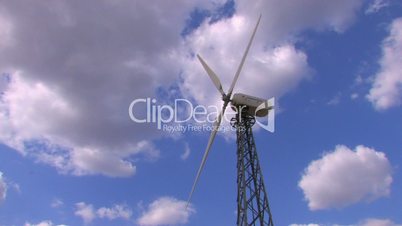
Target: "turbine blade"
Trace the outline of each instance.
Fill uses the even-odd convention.
[[[259,24],[261,19],[261,15],[260,15],[256,25],[254,29],[251,37],[249,41],[243,56],[239,66],[237,70],[234,78],[232,82],[229,90],[228,93],[229,98],[231,97],[232,93],[239,76],[248,53],[251,45],[253,41],[255,35]]]
[[[221,123],[225,110],[227,106],[227,102],[225,102],[223,106],[222,110],[217,119],[214,123],[213,129],[209,138],[209,140],[206,148],[199,168],[194,182],[187,202],[187,207],[188,207],[197,184],[202,171],[205,165],[210,150],[216,135]]]
[[[216,74],[207,64],[201,57],[201,56],[197,54],[197,56],[202,65],[211,79],[218,90],[222,95],[223,96],[225,96],[225,94],[222,87],[220,80]]]

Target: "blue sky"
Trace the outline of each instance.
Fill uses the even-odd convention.
[[[228,88],[257,18],[262,13],[261,23],[235,91],[266,98],[276,97],[276,133],[270,133],[260,128],[255,130],[255,137],[275,225],[321,225],[394,226],[402,224],[401,165],[402,108],[402,3],[390,0],[364,0],[323,2],[318,0],[294,1],[215,1],[171,2],[150,3],[143,1],[34,2],[10,1],[0,3],[0,225],[208,225],[234,225],[236,221],[236,148],[233,131],[218,134],[188,210],[185,205],[209,135],[207,131],[170,133],[156,128],[154,123],[139,124],[131,121],[127,111],[132,100],[140,98],[155,98],[158,104],[173,105],[176,98],[184,98],[201,105],[221,105],[219,94],[194,55],[199,53],[220,77],[224,90]],[[136,113],[143,117],[146,111],[142,107]],[[186,114],[186,109],[180,107],[179,114]]]

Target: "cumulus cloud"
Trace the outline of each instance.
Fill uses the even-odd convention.
[[[361,8],[363,1],[359,0],[355,1],[342,0],[338,1],[325,2],[317,0],[309,0],[301,2],[296,0],[289,1],[271,0],[265,1],[259,0],[251,6],[246,2],[239,1],[239,11],[249,15],[256,15],[256,12],[263,12],[266,17],[265,21],[264,21],[272,32],[272,36],[276,36],[279,38],[290,31],[298,31],[307,28],[336,30],[334,31],[342,32],[354,22],[356,16],[356,12]],[[285,20],[283,15],[286,15]]]
[[[77,175],[100,174],[113,177],[134,175],[136,171],[135,160],[141,156],[157,158],[160,151],[152,145],[152,140],[164,135],[154,127],[144,124],[133,124],[128,116],[127,109],[132,99],[157,96],[157,90],[175,83],[183,95],[204,104],[220,104],[217,94],[193,54],[200,53],[217,70],[226,89],[233,76],[251,29],[257,17],[256,12],[264,12],[262,23],[243,73],[235,90],[266,98],[273,96],[280,97],[310,77],[311,71],[307,62],[307,55],[294,46],[295,33],[304,29],[333,30],[341,32],[353,23],[356,12],[361,6],[362,0],[352,1],[345,0],[325,2],[318,0],[284,2],[277,0],[260,0],[251,5],[243,1],[236,2],[234,16],[213,22],[208,18],[198,27],[191,30],[185,37],[181,35],[192,12],[196,7],[212,11],[222,5],[224,1],[195,1],[161,2],[156,5],[141,1],[48,1],[37,4],[20,1],[6,1],[0,7],[0,73],[9,76],[10,80],[0,96],[0,121],[5,123],[0,124],[0,141],[27,156],[33,156],[37,161],[51,165],[61,172]]]
[[[175,225],[186,224],[188,221],[190,216],[196,211],[192,206],[186,207],[187,204],[186,201],[182,201],[171,197],[163,197],[156,200],[150,204],[145,212],[137,219],[137,223],[142,226],[147,226],[170,225]]]
[[[388,196],[390,192],[390,186],[392,182],[392,171],[390,163],[384,153],[361,145],[352,150],[343,145],[337,145],[333,151],[324,154],[322,158],[311,162],[305,170],[299,183],[299,187],[303,190],[305,198],[308,202],[308,205],[311,210],[315,210],[333,208],[340,208],[364,200],[371,201],[384,196]]]
[[[340,33],[353,23],[356,11],[361,7],[363,1],[337,1],[327,2],[312,0],[302,2],[298,1],[258,0],[250,4],[244,1],[237,1],[235,7],[235,14],[231,17],[212,23],[207,19],[196,29],[185,38],[181,62],[183,66],[183,83],[180,88],[184,95],[193,97],[199,104],[221,106],[221,98],[193,53],[199,53],[203,58],[219,76],[225,91],[227,92],[258,16],[259,12],[263,12],[261,23],[243,70],[234,91],[241,92],[264,98],[274,97],[279,98],[293,89],[304,80],[310,79],[312,71],[308,64],[308,56],[301,50],[296,48],[294,44],[298,31],[306,29],[327,30],[334,30]]]
[[[375,76],[373,84],[367,97],[372,103],[377,110],[385,110],[398,105],[402,104],[402,67],[400,63],[402,60],[402,18],[398,18],[391,23],[389,36],[382,42],[382,56],[379,62],[380,66],[379,72]]]
[[[155,96],[156,88],[175,80],[180,70],[172,54],[182,38],[180,34],[191,11],[197,5],[208,5],[194,1],[180,1],[180,7],[166,2],[155,5],[140,1],[89,1],[84,4],[78,1],[49,1],[38,4],[32,4],[21,1],[3,2],[0,8],[0,24],[2,37],[7,35],[12,42],[1,38],[0,72],[9,74],[11,80],[1,99],[0,120],[7,123],[0,125],[0,141],[28,155],[26,144],[38,141],[50,143],[52,150],[36,145],[28,151],[36,150],[40,161],[56,167],[61,171],[78,175],[95,174],[103,174],[109,176],[129,176],[134,174],[136,169],[132,159],[140,153],[155,155],[155,150],[140,142],[146,142],[161,135],[152,126],[136,124],[130,121],[127,112],[128,107],[132,99]]]
[[[4,173],[0,172],[0,203],[5,200],[7,192],[7,185],[4,180],[3,174]]]
[[[117,219],[119,218],[127,220],[129,220],[132,215],[132,211],[128,206],[120,204],[116,204],[111,207],[101,207],[97,209],[94,208],[92,204],[87,204],[84,202],[78,202],[80,203],[76,203],[76,206],[75,215],[81,217],[85,224],[92,222],[94,219],[99,218],[105,218],[111,220]]]

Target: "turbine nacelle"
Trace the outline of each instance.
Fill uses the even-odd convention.
[[[232,109],[236,111],[240,108],[241,110],[245,110],[248,114],[253,116],[262,117],[266,116],[273,107],[274,106],[269,106],[267,100],[256,97],[241,93],[237,93],[235,94],[234,94],[231,101],[231,105]]]

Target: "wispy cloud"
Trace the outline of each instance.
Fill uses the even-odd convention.
[[[3,174],[0,170],[0,202],[4,201],[6,199],[7,193],[7,185],[4,179]]]
[[[389,0],[373,0],[369,5],[365,11],[365,14],[371,14],[379,12],[382,9],[389,6],[390,4]]]
[[[59,208],[63,206],[64,204],[64,203],[61,199],[57,198],[54,198],[51,203],[50,206],[53,208]]]
[[[180,157],[182,160],[185,160],[190,156],[191,150],[188,143],[186,141],[185,145],[184,150]]]
[[[327,105],[334,106],[338,105],[339,104],[341,100],[341,95],[342,97],[341,93],[336,94],[334,97],[332,97],[327,103]]]
[[[350,96],[350,97],[352,100],[356,100],[359,96],[359,94],[357,93],[352,93]]]

